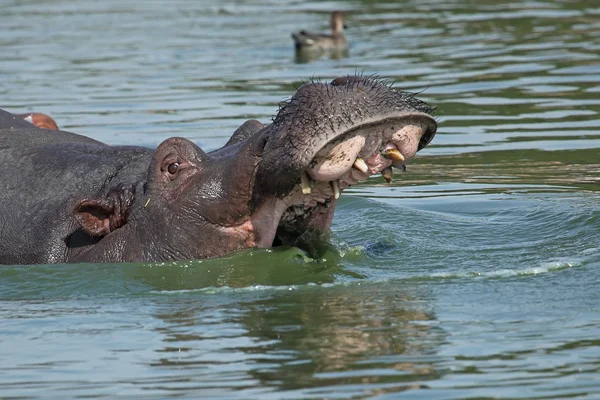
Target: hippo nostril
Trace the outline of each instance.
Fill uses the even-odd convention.
[[[433,131],[429,129],[427,129],[420,139],[419,142],[417,151],[419,151],[426,147],[431,141],[435,135],[435,131]]]
[[[364,81],[364,78],[360,76],[346,76],[344,77],[339,77],[335,79],[330,82],[330,85],[335,86],[341,86],[346,85],[350,83],[361,81]]]

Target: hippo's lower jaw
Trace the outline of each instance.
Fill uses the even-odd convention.
[[[411,158],[431,141],[435,133],[435,122],[430,115],[423,113],[413,113],[395,118],[388,118],[349,130],[327,143],[318,151],[305,170],[301,172],[293,189],[283,197],[266,203],[253,215],[252,220],[256,241],[254,246],[264,248],[282,245],[293,245],[302,248],[306,241],[319,238],[330,229],[337,200],[344,189],[367,179],[373,175],[381,174],[388,183],[392,181],[393,175],[392,166],[406,171],[405,161]],[[311,233],[308,239],[306,233]]]

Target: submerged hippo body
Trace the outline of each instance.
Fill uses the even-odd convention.
[[[324,232],[329,229],[337,197],[344,188],[377,173],[390,172],[392,163],[399,165],[429,143],[437,130],[430,106],[410,95],[364,77],[345,77],[329,83],[304,84],[281,109],[271,124],[265,127],[257,121],[248,121],[239,128],[223,148],[207,153],[185,138],[168,138],[155,149],[131,146],[110,146],[87,137],[68,132],[40,129],[14,115],[0,110],[0,162],[5,166],[0,176],[3,186],[0,196],[0,264],[18,264],[90,262],[170,261],[220,256],[244,248],[297,244],[298,238],[308,232]],[[387,150],[396,156],[383,157]]]

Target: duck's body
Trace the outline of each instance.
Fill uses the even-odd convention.
[[[334,11],[331,16],[331,34],[317,33],[310,32],[303,30],[293,33],[292,36],[295,42],[295,46],[297,50],[313,49],[316,50],[342,50],[348,47],[347,41],[343,31],[344,29],[344,23],[343,14],[339,11]]]

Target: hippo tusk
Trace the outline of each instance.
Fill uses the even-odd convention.
[[[397,148],[387,148],[381,152],[381,154],[384,158],[388,159],[393,160],[394,164],[399,163],[403,163],[405,160],[405,158],[400,152]]]
[[[363,173],[367,173],[368,171],[368,167],[364,160],[360,157],[356,159],[353,165],[356,169]]]
[[[339,181],[338,180],[334,180],[329,182],[334,195],[335,200],[339,199],[340,195]]]
[[[301,175],[301,185],[303,194],[310,194],[311,192],[311,188],[309,183],[309,179],[307,174],[305,170]]]
[[[393,179],[393,170],[391,166],[389,166],[387,167],[380,172],[387,183],[391,183]]]

